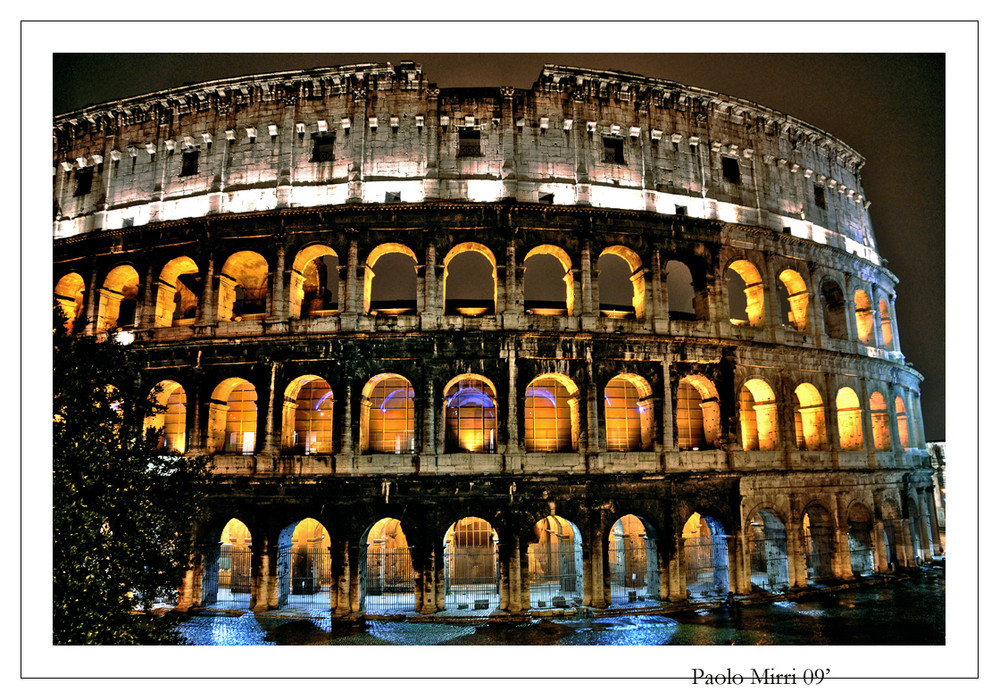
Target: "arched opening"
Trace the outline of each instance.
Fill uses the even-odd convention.
[[[289,313],[291,318],[312,318],[335,314],[339,309],[339,259],[335,251],[327,245],[315,244],[302,249],[296,256],[293,262],[290,278],[290,298]]]
[[[492,383],[480,375],[466,374],[452,379],[445,389],[445,447],[447,452],[472,452],[495,453],[497,445],[497,418],[496,393]]]
[[[573,281],[571,263],[566,252],[556,246],[542,245],[531,250],[525,257],[524,265],[523,294],[525,312],[529,314],[549,316],[573,315]]]
[[[898,435],[901,448],[906,449],[910,448],[908,424],[907,414],[904,402],[902,396],[895,396],[894,405],[896,417]]]
[[[485,615],[499,606],[500,573],[498,557],[498,536],[488,521],[475,517],[466,517],[450,526],[444,538],[445,610],[466,611],[476,615]]]
[[[780,518],[769,510],[761,508],[757,510],[749,522],[747,536],[749,552],[751,585],[755,588],[774,593],[787,589],[789,585],[787,554],[787,538],[785,524]]]
[[[209,411],[208,451],[247,455],[254,453],[256,449],[257,427],[257,396],[254,386],[247,381],[240,378],[230,378],[220,383],[212,394]]]
[[[371,378],[364,388],[361,403],[361,441],[362,449],[375,453],[392,453],[396,454],[411,453],[415,451],[414,417],[414,391],[410,382],[400,375],[387,373]]]
[[[883,451],[889,450],[891,445],[887,406],[884,398],[880,392],[873,392],[870,398],[870,416],[873,442],[875,450]]]
[[[418,308],[417,293],[417,257],[407,246],[395,243],[385,243],[376,247],[367,258],[365,272],[364,303],[365,313],[387,316],[412,315],[417,313]]]
[[[760,328],[765,322],[764,288],[762,279],[756,267],[747,260],[736,260],[727,268],[727,278],[730,318],[730,322],[734,325],[747,325]]]
[[[106,277],[103,285],[99,290],[99,304],[97,324],[97,331],[101,332],[117,328],[122,329],[130,329],[135,325],[138,300],[139,275],[130,265],[122,265],[111,270]]]
[[[803,333],[809,333],[809,317],[808,313],[809,301],[808,291],[805,282],[799,273],[788,268],[780,273],[779,279],[784,286],[786,294],[778,296],[781,307],[782,324]]]
[[[821,285],[821,294],[823,305],[825,331],[827,336],[835,339],[848,340],[846,317],[846,306],[843,292],[840,286],[832,280],[826,278]]]
[[[609,536],[608,554],[611,600],[611,605],[648,605],[660,598],[659,564],[655,539],[640,518],[630,513],[615,521]]]
[[[528,385],[525,395],[525,449],[529,452],[563,452],[577,450],[578,428],[578,392],[574,384],[565,376],[554,374],[547,374],[537,378]]]
[[[838,417],[839,449],[843,451],[857,451],[863,449],[863,440],[861,410],[857,394],[850,387],[843,387],[837,392],[836,403]]]
[[[803,530],[803,546],[806,558],[807,577],[809,583],[814,583],[832,579],[834,575],[833,563],[834,545],[834,531],[829,513],[821,506],[813,504],[807,508],[803,516],[802,524]]]
[[[495,255],[486,247],[477,243],[468,242],[456,246],[445,256],[443,285],[444,293],[444,313],[448,315],[477,316],[496,314],[496,299],[497,277]]]
[[[360,587],[361,593],[360,610],[370,614],[388,614],[414,611],[416,607],[414,570],[412,566],[411,551],[399,520],[391,518],[383,518],[369,528],[361,542],[363,554],[360,558]]]
[[[147,417],[145,424],[147,430],[160,431],[158,447],[166,452],[178,454],[184,453],[186,446],[186,395],[184,389],[177,381],[166,380],[158,383],[154,389],[152,398],[158,408],[153,414]]]
[[[880,507],[886,558],[886,564],[890,571],[894,571],[899,567],[899,562],[897,544],[897,530],[895,525],[898,520],[898,512],[894,504],[887,502],[883,502]]]
[[[920,566],[923,560],[923,544],[921,516],[916,502],[912,498],[907,501],[908,519],[908,523],[912,545],[914,564]]]
[[[264,318],[267,311],[269,272],[267,263],[263,256],[258,253],[250,251],[241,251],[232,255],[227,259],[220,272],[219,279],[218,318],[220,322],[238,321]]]
[[[678,449],[694,451],[718,447],[720,435],[720,410],[718,393],[712,382],[698,374],[681,379],[676,394],[676,428]]]
[[[161,272],[158,280],[154,323],[154,327],[164,327],[188,325],[193,324],[197,316],[199,297],[201,287],[198,267],[192,259],[186,256],[172,260],[166,264]]]
[[[855,315],[858,335],[858,339],[866,345],[874,345],[874,321],[870,298],[864,290],[860,289],[855,289],[854,296]]]
[[[882,339],[882,346],[888,350],[892,350],[893,346],[893,341],[892,320],[889,306],[885,299],[879,299],[879,306],[880,324]]]
[[[826,449],[825,436],[825,413],[821,395],[814,385],[807,383],[801,383],[795,389],[795,423],[796,445],[799,450],[821,451]]]
[[[645,451],[652,449],[653,439],[653,411],[652,392],[647,382],[637,375],[627,374],[615,377],[607,385],[604,392],[607,451]]]
[[[531,606],[538,608],[564,608],[582,604],[583,572],[581,536],[577,527],[560,516],[548,516],[534,524],[535,541],[528,545],[527,552]]]
[[[333,398],[332,391],[327,381],[315,375],[305,375],[292,381],[285,390],[282,408],[282,423],[281,446],[284,451],[296,454],[329,454],[333,452]]]
[[[328,610],[331,606],[331,539],[325,527],[314,518],[306,518],[285,528],[279,536],[277,569],[278,587],[278,607],[313,608]]]
[[[642,319],[645,315],[645,283],[641,260],[635,252],[623,246],[611,246],[599,255],[597,266],[598,278],[599,306],[601,315],[612,318],[633,318]]]
[[[84,301],[85,285],[82,276],[76,273],[69,273],[60,278],[55,287],[55,306],[61,310],[65,319],[66,330],[72,333],[74,325],[84,310]]]
[[[711,517],[704,517],[695,512],[685,524],[682,533],[687,592],[689,597],[694,598],[725,596],[729,591],[729,570],[727,538],[724,529],[719,521]]]
[[[207,546],[203,563],[202,606],[232,609],[249,609],[251,597],[251,535],[246,525],[240,520],[233,518],[226,523],[217,542],[212,542]]]
[[[759,379],[749,379],[740,392],[740,418],[743,450],[748,451],[778,449],[778,436],[777,415],[774,392],[767,383]]]
[[[681,320],[692,321],[698,318],[695,302],[695,292],[692,275],[688,266],[682,262],[675,260],[670,260],[666,266],[669,317],[673,320]]]
[[[872,543],[872,519],[867,509],[860,504],[856,503],[848,510],[848,540],[852,575],[857,576],[867,576],[874,573],[874,559]]]

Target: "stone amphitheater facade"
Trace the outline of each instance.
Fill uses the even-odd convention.
[[[181,588],[179,607],[318,607],[342,615],[567,613],[581,608],[650,610],[689,599],[776,594],[908,568],[941,552],[921,419],[919,374],[903,360],[894,311],[896,279],[878,254],[860,178],[863,157],[830,134],[750,101],[639,75],[546,65],[533,88],[438,89],[414,63],[356,65],[225,79],[139,96],[57,117],[54,124],[54,292],[74,332],[126,338],[146,369],[141,379],[168,409],[153,423],[163,429],[164,450],[212,455],[216,485],[197,533],[201,547]]]

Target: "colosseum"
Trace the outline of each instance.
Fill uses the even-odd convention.
[[[896,279],[878,253],[860,177],[864,158],[831,134],[747,100],[636,74],[546,65],[532,88],[437,88],[413,61],[262,74],[191,85],[61,114],[54,122],[54,294],[72,332],[128,341],[165,412],[154,419],[165,451],[213,457],[213,491],[195,537],[200,547],[180,588],[178,609],[320,609],[338,616],[491,616],[653,611],[681,603],[800,591],[903,571],[941,553],[930,465],[922,428],[919,374],[903,360],[894,310]]]

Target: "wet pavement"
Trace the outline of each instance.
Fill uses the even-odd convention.
[[[428,622],[418,616],[407,620],[373,620],[350,624],[332,622],[329,614],[310,617],[274,614],[208,612],[186,616],[178,628],[190,643],[200,645],[702,645],[924,645],[945,643],[945,577],[943,568],[927,568],[909,578],[852,590],[818,591],[795,599],[656,614],[559,618],[493,622],[475,618]]]

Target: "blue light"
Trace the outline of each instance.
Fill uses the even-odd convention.
[[[483,390],[467,387],[461,389],[450,397],[447,403],[448,407],[456,407],[479,406],[486,408],[494,408],[494,404],[491,398]]]
[[[319,411],[320,409],[320,405],[326,400],[332,396],[332,391],[329,391],[323,395],[320,399],[318,399],[314,407],[314,410]]]
[[[414,395],[412,388],[402,388],[390,392],[384,399],[379,409],[384,413],[387,413],[389,401],[402,391],[403,396],[398,398],[405,399],[412,399]]]
[[[541,398],[547,400],[552,406],[554,409],[556,406],[556,401],[553,394],[549,390],[541,388],[529,388],[526,393],[527,398]]]

